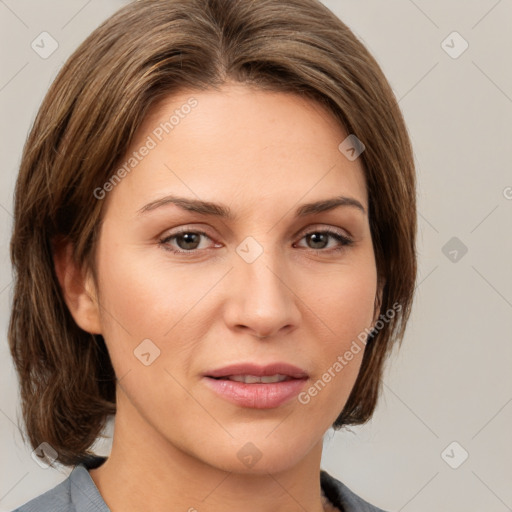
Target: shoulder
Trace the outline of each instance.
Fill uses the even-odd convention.
[[[70,489],[70,475],[68,478],[53,488],[40,495],[16,509],[12,512],[44,512],[48,511],[61,512],[76,512],[71,502]]]
[[[343,483],[330,475],[322,469],[320,473],[321,487],[323,492],[328,499],[338,508],[344,512],[384,512],[383,510],[372,505],[354,493]]]
[[[51,489],[31,500],[13,511],[14,512],[110,512],[93,481],[88,471],[89,465],[80,464],[73,469],[66,479]]]

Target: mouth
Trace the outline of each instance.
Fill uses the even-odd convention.
[[[208,387],[224,399],[241,407],[257,409],[267,409],[276,408],[286,403],[301,391],[308,379],[308,374],[303,370],[295,366],[284,363],[277,363],[261,366],[250,363],[243,363],[228,366],[206,372],[203,376]]]
[[[230,380],[235,382],[239,382],[247,384],[252,384],[263,383],[265,384],[282,382],[291,380],[294,378],[287,375],[276,374],[276,375],[265,376],[247,375],[232,375],[224,377],[210,377],[219,380]]]
[[[300,379],[307,378],[308,375],[306,371],[296,366],[283,362],[277,362],[264,365],[259,365],[252,363],[239,363],[226,366],[205,372],[205,376],[217,379],[235,379],[241,382],[240,378],[246,378],[252,381],[246,383],[255,383],[261,381],[253,379],[273,378],[272,383],[278,378],[277,382],[292,379]],[[265,382],[263,379],[261,382]]]

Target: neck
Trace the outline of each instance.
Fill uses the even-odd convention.
[[[324,512],[327,508],[323,504],[319,478],[322,447],[322,442],[317,443],[299,463],[283,471],[272,472],[271,468],[254,472],[255,468],[244,473],[226,470],[206,464],[191,454],[161,437],[135,410],[125,397],[118,401],[111,455],[100,467],[89,472],[107,505],[112,511],[141,512],[148,510],[155,512],[166,512],[171,509],[192,512],[224,512],[244,510],[244,512],[292,512],[298,511]]]

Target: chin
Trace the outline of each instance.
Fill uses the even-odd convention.
[[[291,441],[285,442],[279,436],[272,440],[272,433],[268,438],[266,433],[252,436],[245,436],[245,440],[237,439],[231,441],[231,446],[223,445],[209,451],[208,457],[202,459],[208,464],[227,472],[242,474],[264,475],[268,473],[279,473],[290,469],[298,464],[309,452],[306,447],[318,444],[291,434],[286,437]]]

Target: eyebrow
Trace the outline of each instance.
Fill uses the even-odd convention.
[[[158,208],[165,206],[169,204],[174,204],[185,210],[208,216],[215,216],[233,221],[236,220],[236,216],[228,206],[216,203],[189,198],[170,195],[151,202],[142,207],[137,211],[137,215],[143,215]],[[298,207],[295,212],[295,217],[303,217],[314,214],[332,210],[339,207],[350,207],[359,210],[366,215],[366,210],[360,201],[352,197],[344,196],[337,196],[335,197],[304,204]]]

